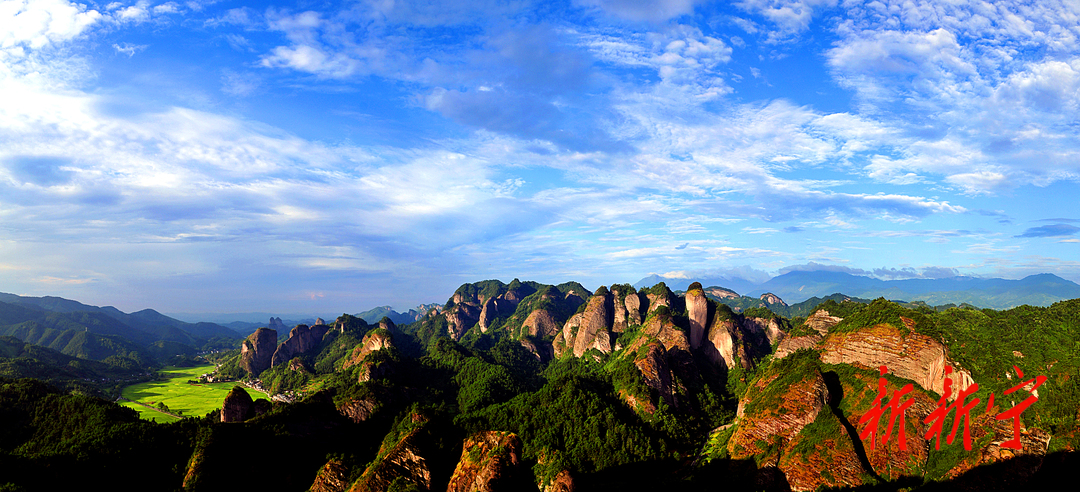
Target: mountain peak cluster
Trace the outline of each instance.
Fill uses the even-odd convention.
[[[746,297],[729,288],[692,281],[674,292],[664,281],[646,287],[618,283],[589,290],[575,281],[555,285],[516,280],[463,283],[443,305],[428,305],[395,322],[388,307],[377,320],[347,314],[286,329],[278,317],[242,338],[221,342],[231,349],[204,355],[218,366],[213,377],[267,390],[274,400],[253,399],[235,389],[210,416],[164,425],[101,416],[95,440],[114,432],[134,454],[141,446],[154,447],[169,464],[145,466],[176,489],[195,490],[247,485],[284,490],[357,491],[384,490],[714,490],[719,482],[734,490],[898,489],[974,489],[1049,485],[1073,472],[1080,436],[1080,299],[1000,310],[834,294],[789,302],[771,289]],[[21,459],[26,471],[1,479],[23,487],[34,471],[56,466],[44,454],[18,436],[43,436],[28,416],[7,434],[0,433],[0,459]],[[82,462],[108,471],[128,451],[101,453],[69,439],[89,439],[72,423],[56,437],[55,449],[82,449]],[[967,419],[946,418],[946,435],[955,422],[963,437],[936,445],[930,423],[942,408],[972,404]],[[900,393],[910,400],[902,414],[880,416],[880,434],[865,436],[869,414]],[[19,405],[59,398],[37,390],[34,397],[4,398],[18,386],[0,379],[0,409],[19,416]],[[290,465],[271,478],[262,473],[265,458],[251,449],[282,449],[291,449]],[[1015,422],[998,417],[1028,394],[1038,399]],[[1044,385],[1015,390],[1019,373],[1047,377]],[[1053,278],[1033,281],[1068,287]],[[1008,284],[994,295],[1011,295]],[[1021,449],[1005,445],[1016,437]]]

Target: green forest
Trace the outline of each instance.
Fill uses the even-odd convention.
[[[222,422],[220,410],[163,425],[143,420],[133,411],[101,398],[121,383],[118,365],[69,356],[8,337],[0,342],[0,490],[52,490],[119,483],[177,490],[219,490],[235,487],[276,490],[446,490],[461,472],[461,462],[489,459],[462,444],[490,430],[513,434],[520,442],[515,465],[502,465],[492,490],[545,490],[569,475],[576,490],[631,490],[656,487],[677,490],[787,490],[809,482],[830,490],[977,488],[986,484],[1049,484],[1076,465],[1080,426],[1080,300],[998,311],[964,306],[941,307],[831,296],[796,312],[757,305],[734,308],[712,299],[692,301],[660,284],[645,290],[617,284],[590,292],[574,282],[555,286],[516,281],[486,281],[461,286],[442,311],[410,324],[372,323],[348,314],[338,318],[318,341],[288,361],[253,374],[239,349],[214,354],[218,376],[258,384],[271,394],[290,395],[289,402],[265,402],[261,413],[242,422]],[[872,406],[878,378],[877,367],[826,361],[858,336],[869,337],[879,333],[938,348],[980,386],[974,395],[984,402],[995,392],[1000,411],[1012,406],[1004,393],[1017,383],[1016,368],[1027,377],[1046,376],[1037,401],[1021,415],[1025,431],[1034,439],[1048,436],[1044,450],[1029,444],[1027,453],[998,453],[998,437],[986,419],[975,422],[975,449],[966,451],[958,444],[880,461],[858,437],[858,418]],[[916,384],[917,410],[934,407],[940,395]],[[825,328],[811,326],[806,319],[826,314],[841,320]],[[819,388],[824,404],[800,397],[803,388]],[[545,332],[535,320],[542,314],[555,320],[556,332]],[[890,391],[912,382],[889,373],[886,378]],[[704,320],[703,339],[693,340],[693,325]],[[823,470],[810,479],[798,475],[817,466]],[[584,348],[580,358],[571,350],[557,353],[560,346]],[[803,340],[806,344],[788,352],[788,344]],[[88,377],[111,383],[90,384]]]

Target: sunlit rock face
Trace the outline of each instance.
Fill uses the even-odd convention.
[[[290,332],[289,338],[278,347],[274,352],[271,361],[271,366],[276,366],[280,364],[286,363],[296,356],[310,351],[319,346],[323,337],[331,328],[324,324],[309,327],[309,326],[301,324],[293,328]]]
[[[242,343],[240,362],[241,367],[253,376],[256,376],[265,370],[271,367],[274,354],[277,348],[277,331],[267,328],[259,328]]]
[[[523,469],[521,456],[522,446],[520,439],[513,433],[497,431],[478,432],[468,437],[463,444],[461,457],[448,484],[447,492],[496,492],[521,490],[520,485],[521,479],[531,478],[531,471]],[[527,472],[530,477],[524,477]]]
[[[944,346],[927,336],[912,332],[902,333],[900,329],[889,325],[882,324],[848,333],[834,333],[822,343],[822,362],[830,364],[846,363],[874,370],[884,365],[895,376],[911,380],[928,390],[943,394],[946,367],[951,368],[952,390],[953,398],[961,390],[974,383],[970,373],[948,359]]]

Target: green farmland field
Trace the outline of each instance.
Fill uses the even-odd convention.
[[[135,409],[139,412],[141,418],[158,422],[169,422],[177,420],[175,417],[150,409],[135,402],[155,406],[162,401],[171,412],[186,417],[201,417],[214,410],[220,408],[225,397],[232,388],[240,383],[233,382],[200,384],[189,384],[188,380],[198,380],[200,375],[213,371],[213,364],[187,368],[167,367],[161,371],[164,380],[144,382],[125,387],[122,391],[122,396],[134,402],[121,402],[122,405]],[[244,387],[252,398],[267,398],[266,394]]]

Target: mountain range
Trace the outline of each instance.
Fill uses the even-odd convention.
[[[1052,274],[1038,274],[1015,280],[961,276],[942,278],[929,278],[885,280],[842,272],[818,270],[814,271],[792,271],[772,278],[762,283],[754,283],[745,279],[720,277],[700,279],[663,277],[653,274],[633,284],[636,288],[647,287],[663,281],[673,290],[684,290],[692,281],[699,281],[702,285],[723,287],[750,297],[771,293],[790,303],[798,303],[814,297],[824,297],[837,293],[867,299],[882,297],[892,300],[911,302],[921,301],[931,305],[958,304],[966,303],[980,308],[1005,309],[1021,305],[1047,306],[1056,302],[1080,297],[1080,285]]]

